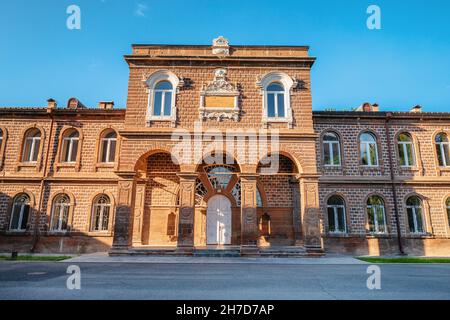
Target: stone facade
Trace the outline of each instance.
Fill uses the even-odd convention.
[[[277,248],[281,252],[299,248],[307,253],[340,252],[363,254],[390,254],[399,252],[399,241],[404,252],[425,255],[450,255],[450,231],[446,201],[450,194],[450,168],[438,163],[435,139],[436,134],[450,131],[450,115],[417,112],[395,113],[378,112],[376,106],[366,105],[358,112],[312,112],[310,69],[316,60],[309,56],[307,47],[229,46],[227,39],[217,38],[212,46],[133,45],[132,54],[125,56],[130,72],[126,109],[113,109],[112,102],[101,102],[98,108],[87,108],[75,98],[70,99],[66,107],[57,107],[55,101],[49,100],[46,108],[0,108],[0,251],[73,252],[108,251],[112,254],[126,254],[137,250],[150,252],[171,250],[180,254],[191,254],[199,248],[238,248],[242,254],[257,255],[266,248]],[[385,232],[370,232],[367,203],[372,194],[383,198]],[[361,164],[361,134],[369,131],[374,136],[379,161],[375,167]],[[412,138],[415,162],[411,167],[400,166],[397,139],[402,132],[408,132]],[[407,201],[413,194],[420,199],[423,232],[410,233]],[[329,131],[338,137],[339,165],[325,165],[324,137]],[[216,230],[211,227],[211,215],[220,211]],[[342,206],[330,206],[333,195],[341,198]],[[343,232],[330,232],[330,224],[337,222]],[[266,171],[275,158],[278,165],[275,172]],[[209,163],[208,155],[220,159],[222,163]],[[337,220],[330,222],[330,213],[336,212]],[[263,133],[268,133],[266,145],[260,137]],[[180,153],[180,142],[187,142]],[[337,221],[343,215],[344,222]]]

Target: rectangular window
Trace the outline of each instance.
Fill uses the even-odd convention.
[[[338,227],[338,231],[344,233],[346,232],[346,228],[344,208],[342,207],[337,207],[338,221],[339,226]]]
[[[369,165],[369,159],[368,155],[367,144],[363,143],[361,145],[361,160],[363,165]]]
[[[324,161],[325,165],[332,165],[333,162],[331,157],[330,148],[331,150],[330,145],[329,143],[324,143],[324,151],[323,149],[324,155]]]
[[[270,94],[267,95],[268,101],[268,117],[275,117],[275,95],[270,93]]]
[[[155,99],[153,109],[153,115],[157,116],[161,116],[162,106],[162,92],[156,92],[154,98],[155,96]]]
[[[443,149],[444,153],[445,163],[444,165],[446,166],[450,166],[450,144],[449,144],[445,143],[447,144],[443,144]]]
[[[336,232],[335,218],[334,207],[328,207],[328,223],[329,231],[332,232]]]
[[[172,92],[165,92],[164,97],[164,116],[170,116],[171,114],[171,110]]]
[[[277,116],[280,117],[285,117],[284,102],[284,94],[277,94],[277,105],[278,111]]]
[[[369,144],[370,160],[370,165],[376,166],[377,164],[378,166],[378,162],[376,148],[376,144],[372,143]]]
[[[436,149],[438,160],[439,166],[445,166],[443,155],[443,149],[440,144],[436,144]]]
[[[14,205],[12,212],[12,214],[11,227],[10,225],[11,230],[15,230],[19,229],[19,221],[21,213],[22,206],[20,205]]]

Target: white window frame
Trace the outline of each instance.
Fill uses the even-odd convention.
[[[271,123],[287,123],[288,128],[292,128],[293,122],[293,116],[291,102],[291,97],[292,89],[297,85],[297,81],[294,80],[286,74],[282,72],[270,72],[262,77],[257,83],[257,86],[261,88],[261,93],[263,96],[263,104],[262,121],[264,125]],[[285,117],[268,117],[268,93],[273,91],[267,91],[267,88],[274,83],[279,83],[283,86],[284,90],[284,99]],[[276,115],[278,111],[276,107],[275,111]],[[280,93],[278,90],[276,93]],[[277,106],[277,100],[276,103]]]
[[[117,152],[117,133],[115,138],[109,138],[103,137],[101,138],[100,153],[100,163],[104,163],[108,164],[115,163],[115,160]],[[116,147],[113,161],[109,161],[110,157],[111,147],[112,142],[114,142],[116,143]],[[108,160],[104,162],[103,159],[103,154],[106,152],[106,157],[104,157]],[[105,150],[104,146],[104,142],[106,142],[106,150]],[[107,132],[105,136],[110,133],[111,132]]]
[[[79,134],[78,132],[78,137],[63,137],[62,142],[61,159],[61,163],[68,163],[72,164],[77,162],[76,160],[78,156],[79,140]],[[72,153],[74,152],[73,147],[75,141],[77,141],[77,147],[74,161],[68,160],[71,159],[73,155]],[[67,149],[68,147],[67,160],[65,157],[64,151],[66,150],[65,147],[66,144],[68,144]]]
[[[406,205],[407,213],[408,216],[408,209],[411,209],[413,214],[413,215],[414,232],[408,231],[412,234],[422,235],[426,233],[426,225],[424,209],[423,205],[423,201],[419,198],[421,202],[421,206],[410,205]],[[422,219],[422,227],[423,231],[422,232],[418,231],[417,214],[417,208],[420,208]],[[407,216],[407,220],[409,224],[409,219]]]
[[[280,83],[280,84],[283,88],[283,91],[266,91],[266,100],[268,103],[270,94],[274,95],[274,116],[269,116],[268,113],[268,104],[267,107],[267,116],[270,121],[274,120],[278,120],[280,119],[284,120],[286,117],[287,112],[284,86]],[[282,117],[278,116],[278,109],[279,111],[278,104],[278,97],[279,95],[283,95],[283,100],[284,104],[283,107],[285,116]],[[276,83],[271,83],[269,86],[273,84],[278,84]]]
[[[380,159],[379,158],[378,148],[377,139],[375,135],[369,132],[363,132],[360,136],[359,140],[360,146],[360,160],[363,166],[366,167],[378,167]],[[375,158],[377,162],[378,163],[374,164],[372,162],[371,156],[370,145],[374,145],[375,147]],[[367,134],[371,135],[374,139],[375,141],[371,142],[367,141],[362,141],[362,136],[363,134]],[[364,144],[365,148],[367,154],[368,164],[363,164],[362,162],[363,150],[363,146]]]
[[[330,225],[328,222],[328,232],[331,234],[347,234],[347,230],[346,211],[345,204],[343,205],[329,205],[327,202],[327,218],[328,216],[328,209],[333,209],[333,213],[335,226],[336,228],[339,224],[338,211],[339,208],[341,208],[343,212],[344,224],[344,231],[334,230],[335,231],[330,231]]]
[[[18,205],[17,200],[20,196],[21,197],[25,195],[21,195],[17,197],[14,200],[11,212],[10,222],[9,229],[11,231],[15,231],[22,232],[26,231],[26,227],[25,229],[21,229],[21,224],[22,226],[24,212],[25,206],[29,206],[29,210],[31,211],[31,209],[30,200],[28,196],[26,196],[28,200],[27,202],[21,202],[20,205],[20,210],[18,223],[17,227],[19,228],[14,229],[12,228],[12,224],[14,216],[15,209],[19,204]],[[31,212],[29,212],[29,219]]]
[[[441,156],[443,160],[443,166],[440,165],[439,162],[439,156],[437,155],[438,166],[447,168],[448,167],[450,167],[450,163],[447,163],[446,155],[444,146],[447,145],[448,149],[450,150],[450,141],[444,142],[436,142],[435,140],[436,145],[438,145],[441,153]],[[449,139],[447,134],[445,133],[440,133],[437,135],[444,135]],[[450,153],[450,151],[448,152]]]
[[[325,139],[325,135],[324,136],[322,140],[323,146],[323,156],[324,166],[329,167],[339,167],[342,165],[341,150],[340,140],[338,136],[335,133],[331,132],[327,132],[326,134],[329,133],[333,134],[337,137],[338,141],[326,141]],[[325,163],[325,148],[329,148],[328,149],[330,155],[330,159],[334,158],[333,155],[333,145],[337,145],[339,164],[335,164]]]
[[[100,195],[95,198],[92,206],[92,210],[91,217],[92,215],[91,228],[91,232],[105,232],[103,233],[109,232],[110,223],[111,215],[111,200],[109,196],[105,195]],[[105,212],[105,208],[109,208],[108,217],[108,225],[106,230],[102,230],[101,228],[96,229],[95,220],[96,207],[100,207],[100,215],[99,220],[100,226],[98,227],[102,227],[103,217]],[[109,203],[99,203],[99,199],[103,197],[107,197],[109,201]]]
[[[172,72],[168,70],[160,70],[155,72],[149,76],[145,78],[144,83],[147,88],[148,92],[148,100],[147,115],[146,120],[149,127],[153,121],[166,121],[171,122],[173,127],[175,126],[177,117],[176,96],[179,92],[179,88],[182,84],[179,78]],[[157,116],[153,114],[154,108],[154,104],[156,92],[160,91],[172,92],[171,111],[170,116],[164,116],[164,106],[162,103],[161,109],[162,107],[161,114],[163,115]],[[172,85],[172,90],[157,90],[155,89],[158,83],[163,81],[169,81]],[[163,94],[163,101],[164,103],[165,94]]]
[[[403,149],[404,160],[405,164],[399,166],[406,168],[410,167],[414,167],[416,164],[415,154],[415,150],[412,136],[408,133],[404,132],[401,132],[398,137],[402,134],[406,135],[412,140],[408,141],[402,141],[398,140],[397,142],[399,147]],[[412,162],[414,163],[409,163],[407,148],[408,145],[410,145],[412,154]]]
[[[24,146],[22,154],[22,162],[27,163],[37,163],[39,156],[39,149],[38,151],[36,160],[33,160],[33,155],[34,157],[37,141],[39,141],[39,148],[40,150],[41,136],[41,135],[37,137],[25,136]],[[29,141],[31,141],[31,145],[28,159],[25,158],[26,151]]]
[[[384,202],[383,200],[383,205],[367,205],[367,210],[371,210],[372,213],[374,218],[375,231],[371,231],[369,230],[370,233],[375,234],[386,234],[387,232],[387,225],[386,214]],[[383,217],[384,231],[380,231],[378,220],[376,217],[377,208],[381,208],[382,209]]]
[[[65,232],[69,230],[67,229],[62,229],[62,223],[63,219],[62,218],[64,211],[65,210],[67,210],[67,219],[69,219],[70,211],[70,199],[67,195],[58,195],[55,199],[52,208],[52,214],[50,222],[50,230],[53,232]],[[55,211],[58,210],[59,212],[58,224],[58,228],[56,229],[53,228],[55,216]],[[65,203],[57,202],[60,198],[61,197],[66,197],[69,201],[68,203]],[[68,226],[68,221],[67,223],[67,228]]]

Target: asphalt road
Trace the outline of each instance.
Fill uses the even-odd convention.
[[[65,283],[70,275],[65,272],[71,263],[11,262],[0,262],[0,299],[172,299],[177,300],[216,299],[220,300],[235,299],[365,299],[450,299],[450,265],[409,265],[381,265],[381,290],[368,290],[366,283],[369,276],[366,272],[368,265],[297,265],[278,263],[214,264],[170,263],[77,263],[81,270],[81,290],[68,290]]]

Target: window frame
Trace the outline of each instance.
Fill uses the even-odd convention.
[[[72,206],[73,206],[71,198],[68,194],[64,193],[57,193],[53,198],[51,213],[50,221],[49,230],[52,233],[64,233],[70,231],[70,221]],[[61,229],[62,220],[61,217],[61,211],[64,209],[62,208],[66,208],[67,220],[67,224],[66,229]],[[53,228],[55,215],[56,206],[59,206],[58,226],[57,230]],[[61,203],[57,202],[60,198],[62,198],[64,197],[69,201],[65,203]]]
[[[401,168],[413,168],[417,166],[417,162],[416,155],[414,138],[411,133],[407,132],[400,132],[397,136],[397,152],[399,164]],[[412,163],[409,163],[407,148],[408,144],[410,146],[411,150]],[[401,141],[400,138],[401,135],[407,135],[410,139],[410,141]],[[402,148],[403,154],[403,161],[407,164],[401,164],[402,159],[401,158],[400,152],[400,148]]]
[[[176,123],[177,115],[177,105],[176,107],[177,94],[179,93],[179,89],[184,83],[172,72],[168,70],[163,69],[155,72],[146,77],[143,81],[147,89],[148,96],[147,109],[147,113],[146,120],[147,126],[151,126],[152,122],[158,121],[165,122],[163,121],[171,122],[172,127],[175,127]],[[159,83],[165,81],[169,82],[172,86],[172,91],[171,112],[170,116],[155,116],[153,113],[154,109],[154,105],[156,93],[156,87]],[[162,104],[162,115],[163,113],[164,106]]]
[[[376,168],[380,167],[380,163],[378,143],[378,138],[376,134],[371,131],[365,131],[361,132],[358,139],[359,147],[359,161],[362,166],[368,168]],[[370,144],[375,146],[375,158],[377,163],[375,164],[372,163],[370,148]],[[368,134],[372,136],[374,140],[373,142],[363,141],[362,142],[362,137],[364,134]],[[366,148],[368,164],[364,164],[363,161],[363,144]]]
[[[344,235],[348,234],[347,217],[346,202],[344,198],[340,195],[336,194],[328,197],[326,201],[326,206],[327,228],[327,232],[331,235]],[[343,215],[344,231],[342,231],[336,230],[336,225],[338,228],[339,224],[338,209],[342,209],[343,213]],[[329,215],[328,209],[333,209],[333,215],[335,227],[335,230],[333,231],[330,230]],[[333,205],[335,204],[330,205],[329,203],[330,199],[335,198],[333,197],[338,197],[342,200],[343,204],[341,205]]]
[[[368,195],[366,202],[366,213],[368,229],[369,234],[378,235],[383,235],[388,234],[388,224],[386,210],[386,203],[383,197],[377,194],[373,194],[369,196]],[[376,213],[377,208],[382,209],[384,227],[385,231],[380,231],[379,228],[378,219],[376,219]],[[369,205],[369,200],[374,197],[378,198],[382,201],[382,205]],[[370,230],[370,226],[369,209],[373,215],[373,218],[375,230],[373,231]]]
[[[60,157],[60,163],[63,164],[76,164],[78,156],[80,144],[80,135],[79,131],[75,129],[71,130],[72,129],[68,129],[64,131],[62,138],[61,150]],[[74,137],[70,137],[71,133],[71,131],[72,131],[78,135]],[[76,146],[75,155],[73,154],[75,141],[77,142]],[[67,157],[66,159],[65,149],[68,148]],[[70,160],[74,158],[76,159],[74,160]],[[65,145],[68,144],[67,146]]]
[[[13,198],[10,209],[10,219],[8,231],[13,232],[26,232],[27,230],[28,223],[32,214],[32,199],[28,193],[24,192],[15,195]],[[17,224],[19,228],[13,229],[12,227],[15,209],[18,203],[17,200],[22,197],[26,197],[27,201],[21,203],[19,214],[19,219]],[[25,229],[21,228],[23,222],[23,218],[25,206],[28,206],[28,210],[29,210],[27,219]]]
[[[115,162],[116,164],[118,146],[118,142],[119,140],[118,135],[116,131],[112,129],[107,129],[102,132],[100,136],[100,141],[99,152],[98,163],[106,165],[113,165]],[[114,140],[115,144],[115,148],[114,157],[113,161],[103,161],[103,155],[105,151],[104,148],[104,144],[105,140],[107,143],[107,148],[105,157],[106,159],[110,159],[111,153],[111,144]],[[107,138],[105,137],[111,133],[112,133],[116,134],[114,138]]]
[[[112,201],[111,196],[105,193],[101,193],[103,194],[98,194],[93,198],[91,206],[91,220],[89,232],[93,233],[103,234],[107,234],[111,233],[111,227],[112,211],[113,205]],[[101,208],[99,221],[102,223],[104,214],[104,209],[108,207],[108,218],[107,229],[105,230],[102,229],[96,230],[96,223],[95,225],[96,217],[96,207],[100,207]],[[106,197],[108,200],[110,202],[106,204],[102,203],[98,203],[102,197]]]
[[[267,73],[259,79],[256,84],[261,90],[262,100],[262,121],[263,125],[267,126],[271,123],[286,123],[289,129],[293,127],[293,113],[291,101],[291,97],[293,89],[297,86],[298,82],[286,74],[282,72],[276,71]],[[278,83],[282,85],[284,90],[284,105],[285,117],[276,117],[278,118],[268,116],[268,87],[274,83]]]
[[[450,167],[450,161],[447,164],[447,157],[450,160],[450,140],[449,136],[445,131],[441,131],[434,135],[434,141],[436,158],[437,166],[442,169],[449,169]],[[439,135],[443,135],[447,138],[447,142],[437,142],[436,140]],[[440,152],[443,161],[443,165],[440,164],[439,159],[439,153]],[[445,150],[445,146],[448,146],[447,147],[448,152],[446,156]],[[438,152],[437,148],[439,145],[439,150]]]
[[[412,235],[417,235],[422,236],[427,234],[427,228],[426,217],[424,205],[424,201],[420,196],[416,195],[413,194],[406,197],[405,203],[406,215],[408,226],[408,233]],[[422,232],[418,232],[417,223],[417,208],[420,208],[422,221]],[[420,205],[419,207],[414,205],[408,205],[408,200],[412,199],[410,198],[416,198],[420,201]],[[414,231],[411,231],[411,227],[409,223],[409,210],[412,210],[413,216],[414,227]]]
[[[324,167],[331,168],[338,168],[342,166],[341,142],[341,140],[340,135],[333,131],[325,131],[322,136],[322,159]],[[325,148],[328,148],[328,150],[330,154],[330,160],[334,158],[333,155],[333,145],[337,145],[339,164],[334,164],[326,163],[325,158]],[[332,134],[336,136],[337,140],[338,141],[326,141],[325,138],[327,134]]]
[[[275,120],[276,121],[282,119],[286,119],[287,112],[286,101],[286,91],[283,84],[279,82],[273,82],[267,85],[265,92],[265,97],[267,104],[267,118],[271,121]],[[268,106],[269,99],[269,95],[273,95],[274,109],[274,116],[270,116],[269,113],[269,104]],[[283,110],[284,116],[279,117],[281,116],[278,115],[279,109],[279,101],[278,96],[282,95],[283,106]],[[271,91],[267,88],[274,84],[278,84],[282,87],[282,91]]]
[[[24,134],[23,139],[22,151],[20,156],[21,160],[20,162],[24,164],[37,165],[41,154],[43,141],[42,132],[39,128],[33,127],[27,129]],[[32,140],[31,141],[30,150],[28,159],[25,159],[25,155],[27,151],[28,141]],[[34,130],[40,136],[30,136]],[[39,141],[36,151],[36,141]],[[34,159],[33,155],[36,154],[36,160],[32,160]]]

